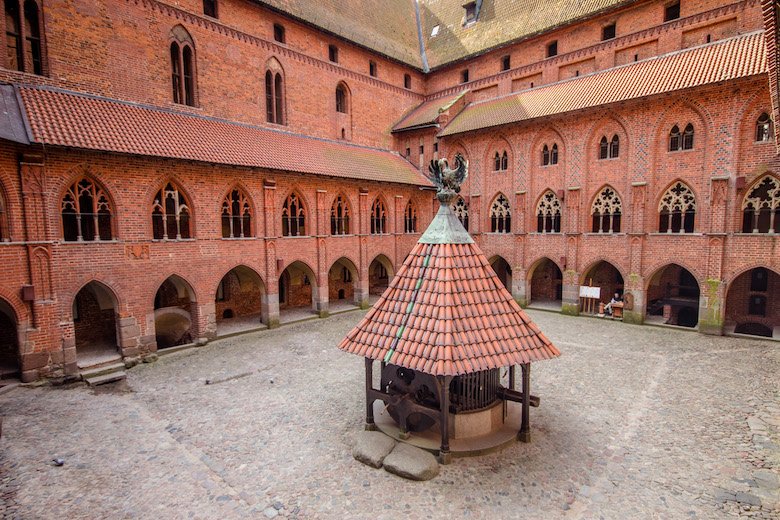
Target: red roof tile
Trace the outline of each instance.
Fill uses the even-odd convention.
[[[693,48],[532,89],[508,96],[473,104],[461,111],[440,134],[444,136],[543,117],[613,103],[765,73],[767,69],[763,32],[756,32]]]
[[[363,319],[338,346],[342,350],[377,360],[381,360],[434,375],[455,375],[552,358],[561,354],[531,321],[499,280],[483,253],[468,235],[448,208],[442,208],[429,229],[448,211],[458,229],[438,229],[443,242],[455,236],[454,243],[431,243],[428,233],[424,234],[406,259],[387,289]],[[463,269],[464,260],[478,267]]]
[[[428,126],[435,124],[440,113],[448,108],[467,92],[463,91],[458,93],[449,95],[444,97],[426,101],[414,109],[393,127],[393,132]]]
[[[216,163],[376,181],[430,186],[429,182],[410,163],[393,152],[214,119],[50,88],[18,87],[27,117],[33,142],[85,149]]]

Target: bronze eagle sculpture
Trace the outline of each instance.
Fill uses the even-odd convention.
[[[439,192],[443,192],[448,191],[456,194],[460,192],[460,185],[464,182],[468,175],[468,163],[459,152],[454,156],[454,162],[455,168],[450,169],[446,158],[435,160],[431,160],[427,177],[434,184],[439,188]]]

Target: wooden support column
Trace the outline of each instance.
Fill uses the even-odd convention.
[[[451,461],[451,456],[449,444],[449,418],[450,396],[450,386],[451,376],[437,376],[440,387],[440,395],[442,396],[440,421],[441,437],[441,443],[439,460],[441,464],[449,464]]]
[[[365,375],[366,397],[366,418],[365,431],[375,431],[377,428],[374,421],[373,410],[373,400],[371,396],[371,392],[373,388],[373,359],[365,358],[365,368],[366,372]]]
[[[509,368],[509,380],[508,385],[509,389],[514,390],[515,388],[516,371],[516,367],[517,366],[513,365]]]
[[[522,442],[530,442],[530,363],[526,363],[521,365],[522,375],[522,392],[523,396],[522,409],[522,418],[521,427],[517,438]]]

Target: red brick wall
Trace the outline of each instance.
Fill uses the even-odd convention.
[[[738,325],[744,323],[758,323],[768,326],[770,329],[780,325],[780,275],[770,270],[769,272],[767,291],[751,291],[751,271],[747,271],[736,278],[729,286],[727,298],[726,321],[728,325]],[[767,297],[766,316],[749,315],[749,297],[759,295]]]
[[[106,345],[112,347],[116,345],[116,333],[115,312],[113,308],[102,309],[94,293],[86,287],[78,293],[75,302],[78,312],[78,320],[74,319],[75,336],[77,349],[87,345]]]

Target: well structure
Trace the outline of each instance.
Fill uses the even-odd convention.
[[[339,349],[365,357],[366,429],[380,428],[391,436],[436,451],[443,463],[448,463],[452,455],[450,443],[455,440],[463,447],[455,452],[459,455],[479,453],[506,442],[506,435],[499,435],[519,420],[519,426],[511,438],[530,442],[530,406],[539,406],[539,398],[530,394],[531,363],[560,356],[559,352],[523,311],[496,275],[486,257],[452,211],[451,205],[467,175],[467,161],[456,155],[454,170],[444,160],[432,161],[429,176],[438,187],[439,211],[382,295],[361,321],[340,343]],[[374,387],[374,361],[381,362],[380,386]],[[516,369],[519,365],[521,374],[520,389],[516,388]],[[377,413],[383,414],[382,420],[375,420]]]

